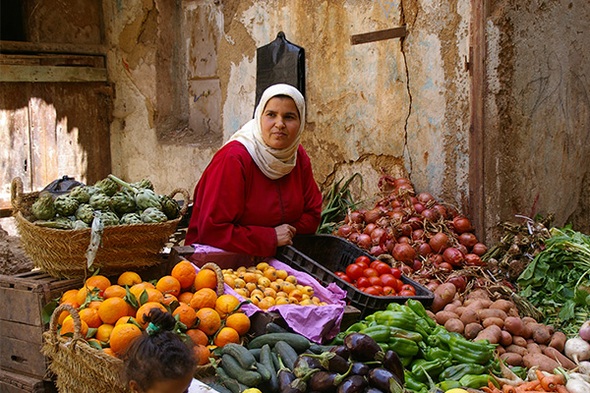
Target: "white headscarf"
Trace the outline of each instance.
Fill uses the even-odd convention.
[[[267,88],[262,95],[259,103],[255,111],[254,118],[248,122],[231,137],[228,142],[236,140],[243,144],[260,170],[269,178],[273,180],[278,179],[291,172],[296,163],[297,152],[305,122],[305,102],[301,93],[293,86],[286,84],[276,84]],[[278,95],[285,95],[291,97],[294,101],[298,110],[301,123],[296,138],[291,146],[283,149],[275,149],[270,147],[264,142],[262,137],[261,122],[262,115],[266,105],[270,99]]]

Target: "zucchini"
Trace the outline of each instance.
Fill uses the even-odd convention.
[[[250,348],[261,348],[264,344],[268,344],[272,347],[279,341],[283,341],[290,345],[297,353],[302,353],[310,347],[311,343],[307,338],[297,333],[292,333],[287,332],[283,333],[269,333],[258,336],[251,340],[248,346]]]
[[[240,393],[249,387],[240,383],[235,379],[231,378],[227,373],[222,367],[216,367],[216,376],[221,384],[223,386],[228,389],[233,393]]]
[[[237,360],[241,367],[246,370],[255,370],[256,363],[256,359],[253,353],[243,346],[239,344],[233,343],[228,343],[222,347],[221,352],[222,355],[226,354],[230,355]]]
[[[271,377],[271,371],[267,368],[265,364],[258,362],[257,362],[256,366],[257,372],[261,375],[262,379],[262,381],[269,381]]]
[[[265,330],[267,334],[268,333],[284,333],[289,331],[286,329],[274,322],[269,322],[266,326]]]
[[[262,378],[261,374],[256,371],[243,369],[238,362],[234,357],[228,354],[223,354],[221,364],[222,367],[229,377],[236,379],[239,382],[249,387],[254,387],[261,383]]]
[[[330,352],[334,346],[335,345],[320,345],[315,343],[311,343],[309,350],[313,353],[316,354],[320,354],[326,352]]]
[[[257,361],[261,360],[260,359],[260,355],[261,349],[259,348],[252,348],[247,350],[252,353],[252,354],[256,360]]]
[[[272,392],[278,392],[279,389],[277,373],[277,369],[275,367],[272,356],[273,354],[269,345],[265,344],[261,349],[260,356],[260,362],[266,366],[271,372],[271,375],[268,384],[269,387]]]
[[[274,346],[273,350],[276,352],[283,363],[290,371],[294,371],[294,365],[297,359],[298,355],[294,348],[290,346],[287,342],[283,341],[278,341]]]

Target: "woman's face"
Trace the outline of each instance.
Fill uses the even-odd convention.
[[[263,141],[270,147],[276,149],[283,149],[289,147],[295,141],[301,122],[297,106],[292,98],[283,96],[278,96],[270,99],[267,103],[262,115],[261,121],[262,137]]]

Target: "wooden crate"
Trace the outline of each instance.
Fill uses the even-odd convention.
[[[53,382],[8,371],[0,369],[0,392],[5,393],[57,393],[58,391]]]
[[[0,351],[0,369],[22,374],[41,379],[45,376],[47,363],[45,357],[39,352],[42,345],[42,334],[49,327],[43,320],[43,308],[53,300],[58,298],[67,290],[82,287],[82,279],[57,279],[41,272],[33,271],[10,276],[6,275],[0,275],[0,295],[3,305],[0,309],[0,340],[2,344],[2,351]]]

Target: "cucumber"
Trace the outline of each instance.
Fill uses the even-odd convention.
[[[261,375],[262,379],[262,381],[269,381],[271,377],[271,371],[267,368],[265,364],[258,362],[256,365],[257,372]]]
[[[261,349],[259,348],[251,348],[253,349],[248,349],[249,353],[250,351],[255,358],[257,362],[258,361],[260,360],[260,355]]]
[[[294,365],[297,359],[298,355],[294,348],[290,346],[287,342],[283,341],[278,341],[274,346],[273,350],[277,353],[280,358],[285,366],[292,371],[294,370]]]
[[[222,347],[221,354],[226,354],[230,355],[237,360],[241,367],[246,370],[255,370],[256,363],[256,359],[253,353],[251,352],[245,347],[239,344],[233,343],[228,343]]]
[[[287,332],[283,333],[269,333],[258,336],[251,340],[248,346],[250,348],[261,348],[264,344],[268,344],[272,347],[279,341],[283,341],[290,345],[298,353],[302,353],[310,347],[311,343],[307,338],[297,333],[292,333]]]
[[[272,356],[273,354],[271,349],[269,345],[265,344],[261,349],[260,356],[260,362],[266,366],[270,370],[271,374],[268,384],[269,387],[272,392],[278,392],[279,389],[277,373],[277,369],[275,367]]]
[[[229,377],[236,379],[239,382],[249,387],[254,387],[258,385],[262,381],[262,377],[259,372],[245,369],[242,368],[237,360],[232,356],[228,354],[223,354],[222,356],[221,365],[222,367]]]
[[[274,322],[269,322],[266,326],[265,330],[267,334],[268,333],[283,333],[288,332],[287,329],[286,329]]]
[[[231,378],[227,373],[222,367],[216,367],[216,376],[221,384],[223,386],[228,389],[233,393],[240,393],[249,387],[240,383],[235,379]]]
[[[312,353],[316,354],[320,354],[325,352],[329,352],[334,346],[335,345],[321,345],[313,343],[312,342],[309,349]]]

